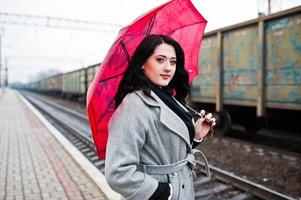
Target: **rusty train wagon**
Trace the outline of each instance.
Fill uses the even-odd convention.
[[[22,87],[24,88],[24,89],[33,91],[37,91],[39,87],[38,82],[39,81],[37,81],[28,83]]]
[[[84,101],[86,96],[86,94],[88,87],[91,83],[97,71],[100,64],[96,64],[86,67],[88,68],[84,68],[66,73],[62,75],[62,93],[65,97],[77,99]]]
[[[88,88],[92,82],[101,64],[102,63],[97,63],[99,64],[92,65],[86,68],[87,80],[87,85],[86,92]]]
[[[204,106],[208,109],[215,110],[219,122],[217,128],[221,134],[229,132],[231,120],[244,125],[246,129],[252,130],[256,130],[267,123],[267,119],[275,118],[276,116],[283,117],[283,120],[293,120],[295,125],[299,119],[300,125],[301,103],[301,6],[253,20],[206,33],[200,49],[199,66],[200,73],[193,82],[191,88],[191,101],[197,106]]]
[[[39,86],[41,90],[41,91],[53,94],[54,95],[60,94],[61,93],[62,85],[62,74],[59,74],[40,80],[40,84]]]
[[[62,93],[68,97],[72,97],[77,98],[81,96],[85,93],[85,82],[86,84],[85,77],[85,68],[84,68],[77,70],[66,73],[63,74],[62,81]]]
[[[98,70],[101,63],[98,63],[84,68],[65,73],[59,74],[44,78],[35,82],[31,82],[23,86],[23,88],[29,90],[56,96],[61,96],[72,99],[80,100],[84,101],[85,99],[87,90]]]
[[[34,82],[31,82],[25,85],[24,88],[25,89],[33,91],[37,91],[42,93],[46,93],[54,95],[57,95],[61,93],[62,89],[62,74],[58,74],[56,75],[50,76]]]

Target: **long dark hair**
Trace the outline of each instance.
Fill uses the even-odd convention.
[[[188,72],[185,70],[184,65],[185,60],[183,51],[179,43],[172,38],[168,36],[164,35],[157,35],[153,34],[144,38],[138,46],[135,51],[130,61],[127,69],[119,85],[118,90],[115,96],[115,107],[117,108],[127,94],[133,92],[133,91],[142,89],[146,95],[150,95],[151,82],[147,78],[144,74],[141,68],[148,58],[153,54],[156,47],[161,44],[165,43],[174,47],[176,54],[176,71],[171,81],[167,87],[174,89],[176,94],[175,98],[182,103],[185,103],[185,99],[189,93],[188,76]]]

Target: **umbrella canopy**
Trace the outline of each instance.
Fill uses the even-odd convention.
[[[152,10],[141,16],[129,25],[121,29],[117,38],[108,52],[95,77],[88,90],[87,97],[87,110],[94,141],[99,158],[101,159],[105,158],[105,152],[108,134],[108,122],[114,111],[114,97],[117,91],[119,83],[121,80],[131,57],[137,47],[144,37],[150,34],[163,34],[168,35],[178,41],[184,51],[185,57],[185,68],[189,74],[189,82],[198,74],[198,53],[206,24],[206,21],[193,5],[190,0],[172,0]]]

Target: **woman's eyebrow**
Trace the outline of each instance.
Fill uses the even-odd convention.
[[[164,55],[159,55],[161,54],[157,55],[156,56],[156,57],[160,57],[158,56],[166,58],[168,57]],[[171,57],[171,59],[176,59],[176,57]]]

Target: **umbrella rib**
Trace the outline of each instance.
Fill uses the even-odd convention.
[[[189,26],[193,26],[193,25],[205,23],[206,25],[207,21],[200,21],[202,22],[197,22],[187,25],[185,25],[176,29],[169,33],[169,36],[171,36],[174,32],[187,27]]]
[[[121,40],[120,42],[121,46],[127,57],[128,64],[130,61],[130,57],[128,53],[127,49],[123,41]]]
[[[107,81],[108,80],[115,78],[124,74],[124,72],[121,73],[116,75],[102,80],[99,80],[98,83]]]
[[[149,35],[151,31],[151,30],[153,27],[154,22],[156,17],[156,13],[152,18],[150,23],[149,24],[149,25],[147,29],[147,35]]]

